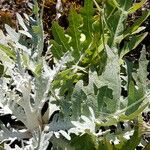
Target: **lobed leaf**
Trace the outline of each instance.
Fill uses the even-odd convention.
[[[70,50],[70,47],[68,43],[68,39],[65,35],[64,30],[63,28],[59,26],[57,22],[54,22],[52,26],[52,31],[54,38],[54,40],[60,45],[62,45],[63,50],[62,48],[63,52],[64,53]],[[62,53],[61,51],[60,53]]]
[[[72,47],[73,48],[73,52],[72,52],[75,59],[75,60],[80,58],[80,56],[82,49],[80,42],[81,31],[79,29],[82,23],[82,19],[80,15],[78,14],[76,13],[78,12],[72,11],[71,10],[69,17],[68,16],[69,23],[69,27],[67,31],[68,34],[71,38],[71,40],[69,44],[71,48]]]

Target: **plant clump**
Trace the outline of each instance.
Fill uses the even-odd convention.
[[[124,150],[128,147],[133,150],[138,146],[142,146],[145,150],[149,147],[148,139],[149,133],[149,124],[143,121],[142,112],[149,110],[150,85],[147,77],[148,73],[147,71],[148,61],[146,58],[146,48],[144,44],[136,62],[128,59],[127,55],[137,48],[142,41],[147,37],[148,33],[142,23],[149,17],[150,12],[146,10],[142,12],[141,17],[137,18],[133,24],[128,26],[128,17],[142,7],[146,0],[134,4],[131,0],[119,0],[107,1],[85,0],[83,5],[78,11],[71,9],[67,17],[68,23],[67,27],[62,27],[57,18],[53,21],[51,26],[52,36],[47,43],[46,51],[44,53],[44,42],[45,36],[43,28],[43,15],[46,3],[42,3],[42,9],[36,0],[33,6],[33,16],[25,14],[21,15],[17,12],[16,16],[19,24],[17,31],[8,25],[5,25],[6,35],[1,30],[0,47],[0,83],[0,117],[9,116],[14,124],[1,120],[0,135],[1,146],[5,149],[40,149],[44,150],[49,149],[61,149],[68,150],[75,149],[98,150],[103,149],[110,150],[114,149],[119,150]],[[47,59],[51,52],[53,59],[53,63],[50,67]],[[56,15],[59,17],[60,6]],[[15,141],[22,143],[17,145]],[[147,140],[142,141],[143,137]]]

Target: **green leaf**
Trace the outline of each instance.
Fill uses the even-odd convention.
[[[34,71],[34,72],[37,77],[40,77],[42,72],[43,67],[42,69],[43,65],[44,64],[41,63],[37,64],[37,65]]]
[[[74,55],[75,59],[79,59],[80,57],[80,56],[82,49],[80,42],[81,31],[79,29],[82,23],[82,19],[80,15],[76,13],[78,12],[75,11],[71,11],[68,18],[69,22],[69,24],[68,33],[71,38],[70,45],[74,50],[73,51],[73,57]]]
[[[130,149],[131,150],[136,150],[134,149],[138,146],[136,145],[139,145],[141,138],[141,130],[140,132],[141,128],[137,126],[134,128],[134,133],[132,137],[126,142],[125,143],[122,147],[121,150],[126,150],[128,146]]]
[[[147,93],[148,89],[147,76],[148,75],[147,70],[148,61],[146,59],[146,51],[143,47],[143,51],[142,49],[141,54],[139,61],[139,67],[137,71],[137,73],[133,73],[133,75],[134,81],[130,79],[128,82],[129,86],[128,89],[129,93],[128,100],[128,106],[130,106],[130,105],[135,103],[134,107],[131,107],[131,108],[127,110],[126,114],[128,114],[128,115],[132,113],[139,107],[142,102],[142,101],[139,103],[136,102],[138,101],[144,97]],[[134,82],[135,80],[136,84],[135,86]],[[138,88],[134,87],[137,86],[138,86]],[[128,77],[128,78],[132,78],[130,77],[132,76]],[[128,75],[130,74],[131,75],[129,72]]]
[[[134,119],[141,114],[144,110],[149,104],[150,103],[147,103],[142,106],[139,106],[141,107],[137,109],[129,115],[127,115],[121,114],[119,118],[119,121],[125,121]],[[131,110],[132,107],[134,110],[134,105],[133,103],[131,108],[131,106],[129,106]],[[139,101],[135,103],[138,104],[142,102],[142,100]],[[148,98],[147,97],[147,99],[148,99]]]
[[[150,11],[144,11],[142,15],[143,16],[140,16],[137,20],[136,19],[134,23],[131,27],[127,27],[127,28],[124,32],[123,36],[124,38],[129,35],[135,32],[140,26],[148,17],[150,15]]]
[[[142,0],[142,1],[138,3],[134,3],[133,5],[128,11],[129,14],[133,13],[137,10],[143,6],[143,4],[144,4],[148,1],[146,0]]]
[[[53,83],[53,87],[54,89],[59,88],[60,88],[59,93],[61,96],[64,96],[67,91],[68,94],[66,95],[70,96],[71,95],[73,90],[74,84],[75,83],[78,81],[78,78],[81,78],[77,75],[79,74],[75,74],[72,69],[66,69],[66,70],[59,72],[57,76],[56,76],[54,81]]]
[[[120,54],[120,58],[123,58],[124,54],[125,55],[129,52],[137,47],[143,40],[148,34],[147,32],[143,33],[139,35],[132,36],[132,37],[129,42],[128,40],[124,45],[123,49],[119,50],[121,51]]]
[[[9,47],[2,44],[0,44],[0,50],[1,50],[7,54],[10,58],[15,59],[16,59],[16,55],[15,51],[11,50],[11,48],[9,48]]]
[[[118,8],[120,7],[120,6],[117,0],[113,0],[111,1],[107,1],[109,4]]]
[[[137,34],[146,29],[146,27],[144,26],[140,26],[142,27],[139,27],[136,31],[132,33],[132,35]]]
[[[113,98],[112,94],[112,90],[107,87],[109,86],[104,86],[99,89],[98,90],[97,100],[98,102],[98,110],[101,111],[102,111],[103,107],[104,107],[104,103],[108,104],[109,102],[107,101],[111,101],[112,97]],[[109,107],[107,104],[107,109],[111,111],[112,113],[112,110],[111,109],[115,107]]]
[[[104,140],[100,141],[99,143],[98,150],[114,150],[112,143],[111,145],[110,142],[108,140],[107,141],[105,137]]]
[[[34,4],[33,11],[34,14],[38,14],[40,9],[39,9],[38,5],[37,0],[34,0]]]
[[[29,61],[29,55],[27,53],[23,53],[22,58],[22,59],[24,66],[28,67],[29,69],[29,63],[30,59]]]
[[[129,9],[131,6],[133,2],[132,0],[117,0],[120,5],[120,7],[124,9],[125,11]]]
[[[4,67],[1,63],[0,65],[0,78],[1,78],[4,72]]]
[[[115,46],[116,46],[117,43],[120,43],[121,39],[120,38],[120,34],[121,36],[124,30],[125,26],[124,22],[127,17],[127,16],[123,11],[117,10],[119,11],[116,11],[112,14],[114,15],[111,15],[107,21],[107,24],[109,28],[110,32],[110,37],[109,39],[110,47]]]
[[[74,136],[71,141],[70,143],[72,147],[73,146],[75,150],[97,150],[97,144],[95,140],[96,140],[95,137],[94,137],[91,135],[87,133],[86,133],[81,136]]]
[[[128,41],[128,46],[130,50],[132,50],[136,48],[143,40],[148,34],[147,32],[144,33],[137,36],[132,37],[132,39],[129,43]]]
[[[65,35],[64,30],[63,28],[59,26],[57,22],[54,22],[52,26],[52,31],[54,38],[54,39],[58,44],[62,46],[62,49],[64,53],[68,51],[70,51],[70,47],[68,43],[69,40],[68,39]],[[61,51],[60,53],[62,53]]]
[[[126,60],[127,70],[127,74],[128,80],[127,84],[129,84],[127,86],[129,86],[130,81],[132,80],[132,76],[133,68],[133,63],[129,61],[126,59],[125,62]]]
[[[128,106],[130,106],[130,105],[135,103],[134,107],[132,107],[128,109],[127,108],[126,114],[129,115],[137,110],[141,103],[136,104],[136,102],[144,96],[143,93],[143,92],[139,87],[138,91],[135,86],[133,81],[131,80],[129,84],[129,88],[128,92],[129,90],[128,102]]]
[[[33,28],[32,29],[35,34],[39,35],[41,32],[40,27],[39,29],[39,25],[35,25],[31,27]]]
[[[145,95],[144,91],[142,86],[134,83],[133,76],[133,63],[127,61],[127,66],[128,82],[128,105],[129,109],[127,109],[126,114],[129,115],[131,114],[138,109],[138,108],[143,101],[143,99]],[[138,87],[138,88],[135,86],[137,85]],[[136,79],[135,82],[137,81]]]
[[[131,80],[129,83],[129,88],[128,92],[129,90],[128,102],[128,106],[134,103],[137,99],[135,99],[137,93],[136,90],[134,83],[135,82]]]
[[[88,42],[89,43],[90,43],[92,39],[92,35],[93,29],[92,30],[93,18],[94,11],[93,6],[93,0],[87,0],[84,2],[84,6],[81,10],[81,14],[83,18],[83,25],[82,30],[86,37],[86,39]]]
[[[51,41],[50,43],[52,44],[51,50],[54,57],[55,59],[56,57],[59,61],[63,55],[63,52],[62,45],[59,45],[56,41],[52,40]]]

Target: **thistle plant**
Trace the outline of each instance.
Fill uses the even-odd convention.
[[[150,12],[145,11],[140,18],[136,20],[134,24],[129,27],[127,23],[128,15],[134,12],[141,7],[147,0],[142,0],[140,3],[132,4],[132,0],[120,0],[106,1],[84,0],[84,6],[78,14],[75,10],[71,10],[68,17],[69,27],[65,30],[59,25],[57,21],[53,21],[52,32],[54,39],[49,40],[49,51],[53,54],[54,64],[53,68],[48,67],[45,56],[42,56],[44,41],[44,33],[42,23],[42,17],[43,9],[39,15],[39,9],[36,0],[33,10],[35,18],[25,15],[23,20],[21,15],[17,14],[17,16],[20,27],[17,32],[8,25],[5,26],[7,33],[5,36],[1,31],[0,48],[1,59],[0,70],[0,102],[1,106],[0,115],[11,114],[16,120],[20,120],[23,124],[22,128],[14,127],[10,124],[5,125],[1,122],[0,140],[4,145],[4,149],[11,149],[11,143],[16,139],[22,141],[22,148],[14,147],[18,149],[47,149],[51,142],[53,149],[78,149],[76,150],[85,149],[93,150],[106,149],[116,149],[124,150],[128,144],[134,149],[139,143],[143,133],[141,125],[142,123],[141,112],[149,107],[150,86],[147,80],[147,64],[145,47],[142,49],[140,58],[137,65],[125,58],[126,54],[136,48],[142,40],[146,37],[148,33],[144,32],[145,28],[141,25],[147,18],[150,14]],[[106,127],[116,125],[118,128],[114,134],[108,130],[102,132],[101,127]],[[124,131],[119,128],[119,122],[124,122],[128,126]],[[127,124],[132,121],[136,121],[133,129]],[[132,136],[130,140],[124,138],[129,132]],[[127,96],[122,94],[122,90],[127,91]],[[119,46],[123,40],[125,41],[122,47]],[[111,142],[120,142],[112,146]],[[45,105],[47,105],[47,109],[42,112]],[[8,145],[5,141],[11,141]]]

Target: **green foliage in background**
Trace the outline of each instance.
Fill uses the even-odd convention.
[[[75,10],[71,10],[68,18],[69,26],[66,30],[60,26],[57,21],[53,21],[52,29],[53,39],[49,41],[50,47],[49,51],[53,53],[54,65],[52,70],[48,65],[46,59],[42,54],[44,43],[44,36],[42,22],[42,9],[40,16],[38,6],[36,0],[33,10],[35,17],[30,17],[26,15],[24,20],[18,13],[17,16],[19,22],[20,28],[17,32],[6,24],[7,36],[1,33],[2,37],[0,40],[0,53],[2,57],[0,59],[0,93],[1,115],[11,114],[24,123],[23,131],[19,128],[14,128],[10,126],[1,125],[0,140],[4,145],[4,149],[10,149],[10,145],[4,142],[9,140],[13,141],[16,138],[20,139],[27,144],[23,149],[47,149],[50,140],[54,149],[77,150],[83,149],[96,150],[125,150],[127,146],[130,146],[131,150],[136,148],[140,143],[142,135],[145,131],[142,127],[143,122],[141,116],[141,112],[149,106],[150,87],[147,81],[147,64],[145,48],[144,46],[137,66],[123,57],[129,52],[136,48],[148,33],[143,32],[145,28],[140,25],[150,16],[150,11],[145,11],[139,19],[137,19],[133,25],[129,26],[127,22],[128,15],[133,13],[143,5],[147,1],[142,1],[136,4],[132,4],[132,0],[119,0],[107,1],[84,0],[84,6],[78,14]],[[104,132],[99,128],[103,126],[106,127],[113,125],[118,125],[120,121],[127,123],[134,120],[136,122],[133,130],[129,126],[124,131],[118,128],[115,134],[108,131]],[[42,115],[42,108],[47,101],[49,106]],[[122,89],[128,92],[127,97],[121,94]],[[121,142],[114,145],[110,143],[117,140]],[[124,137],[129,134],[131,134],[130,140]],[[23,141],[24,138],[29,139],[30,143]],[[123,40],[125,41],[122,47],[120,45]]]

